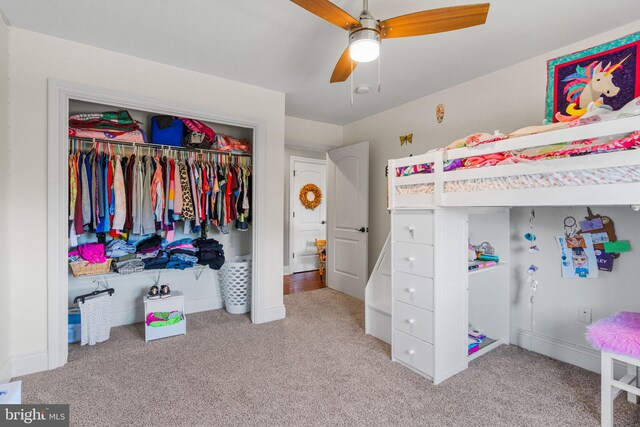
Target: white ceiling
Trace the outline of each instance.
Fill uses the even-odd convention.
[[[347,32],[318,18],[287,0],[138,0],[134,1],[64,0],[0,0],[0,7],[14,26],[247,83],[286,93],[286,115],[339,124],[345,124],[438,91],[451,86],[610,29],[640,19],[640,0],[493,0],[486,25],[453,32],[405,39],[391,39],[383,41],[381,57],[382,91],[355,97],[355,106],[349,106],[349,82],[329,85],[329,77],[347,42]],[[412,0],[392,1],[370,0],[369,9],[378,20],[426,9],[470,3],[475,1]],[[375,87],[377,66],[373,63],[359,65],[355,75],[356,84],[367,83]],[[361,9],[361,0],[334,0],[337,5],[357,17]]]

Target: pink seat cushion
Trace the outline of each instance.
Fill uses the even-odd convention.
[[[630,312],[621,312],[616,315],[600,320],[594,323],[588,327],[587,339],[596,349],[626,355],[640,359],[640,313]]]

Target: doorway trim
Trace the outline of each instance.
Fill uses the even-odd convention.
[[[292,218],[293,208],[296,199],[296,195],[294,191],[292,191],[294,174],[294,163],[298,161],[323,165],[325,166],[325,189],[327,189],[327,175],[326,171],[327,163],[327,159],[320,159],[297,156],[290,156],[289,167],[289,222],[289,247],[288,260],[289,274],[293,273],[293,252],[294,228]],[[326,196],[324,203],[327,202]],[[327,214],[328,216],[328,209]]]
[[[253,246],[251,319],[254,324],[272,320],[270,310],[266,308],[263,273],[267,268],[263,255],[267,249],[265,215],[267,198],[263,187],[266,180],[266,124],[263,120],[225,115],[214,111],[191,108],[180,104],[78,83],[48,78],[48,134],[47,163],[48,167],[47,210],[47,323],[47,365],[50,370],[66,364],[68,355],[67,330],[68,280],[67,261],[68,204],[67,197],[60,197],[68,192],[67,138],[68,134],[69,100],[76,100],[110,105],[162,114],[190,117],[195,119],[253,129],[253,163],[255,167],[253,209]]]

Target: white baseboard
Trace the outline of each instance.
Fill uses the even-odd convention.
[[[283,275],[290,275],[291,273],[291,269],[289,265],[283,267]]]
[[[139,301],[138,303],[119,308],[119,310],[112,313],[112,327],[127,325],[135,323],[139,323],[144,321],[144,305]],[[205,311],[219,309],[224,306],[222,299],[216,296],[210,297],[197,297],[191,298],[185,297],[185,314],[195,313]]]
[[[512,344],[533,352],[539,353],[557,360],[583,368],[593,372],[600,373],[601,365],[600,352],[594,349],[578,346],[572,343],[544,336],[538,335],[526,330],[512,326],[510,329],[510,340]],[[620,376],[626,373],[625,366],[617,364],[615,368],[615,374]]]
[[[185,297],[185,313],[188,314],[195,313],[212,310],[220,309],[224,307],[223,300],[219,297],[213,296],[215,297],[202,297],[190,299]]]
[[[26,353],[13,356],[11,360],[11,376],[15,378],[15,377],[48,370],[48,355],[46,349],[45,351]]]
[[[10,359],[7,359],[4,364],[4,366],[0,367],[0,383],[4,384],[10,382],[12,378],[12,374],[11,361]]]
[[[256,319],[256,323],[265,323],[278,320],[283,320],[286,316],[286,309],[284,305],[279,306],[266,308],[265,308],[260,318]]]

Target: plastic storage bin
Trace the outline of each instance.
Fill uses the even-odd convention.
[[[69,310],[68,317],[68,344],[79,342],[81,341],[81,316],[79,310],[75,309]]]
[[[236,314],[242,314],[251,311],[252,262],[251,255],[237,257],[232,261],[227,261],[218,272],[221,290],[226,309],[229,313]]]

